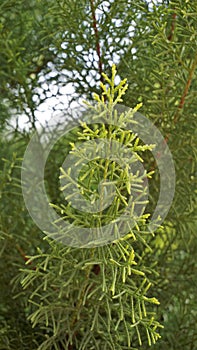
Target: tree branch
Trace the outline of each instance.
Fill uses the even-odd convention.
[[[172,20],[170,34],[168,36],[168,40],[171,41],[172,41],[174,34],[176,22],[177,15],[178,14],[174,13],[172,15]]]
[[[100,77],[100,81],[103,82],[103,78],[102,74],[103,70],[102,65],[101,51],[99,39],[99,34],[97,26],[96,16],[95,13],[95,9],[94,0],[90,0],[91,11],[92,13],[93,27],[95,35],[96,45],[96,50],[98,58],[98,64]]]
[[[174,123],[176,123],[180,114],[180,113],[184,106],[186,97],[188,93],[192,80],[193,76],[197,66],[197,53],[195,57],[195,58],[191,67],[187,81],[182,95],[180,101],[178,108],[174,116]]]

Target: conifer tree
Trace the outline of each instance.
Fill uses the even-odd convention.
[[[196,228],[197,224],[196,185],[196,65],[197,5],[195,1],[175,0],[152,1],[84,0],[55,1],[23,0],[8,1],[2,0],[0,6],[2,15],[0,21],[0,104],[1,160],[0,175],[1,179],[0,250],[1,269],[0,284],[0,349],[113,349],[136,349],[141,348],[194,350],[197,346],[197,334],[195,326],[197,320],[195,291],[196,287]],[[67,117],[72,115],[73,106],[85,98],[91,106],[94,93],[101,97],[106,75],[110,78],[113,62],[117,67],[117,87],[120,80],[127,78],[128,88],[122,96],[122,103],[130,109],[142,102],[140,110],[161,132],[172,153],[176,170],[176,190],[174,200],[169,214],[154,236],[145,234],[144,241],[140,241],[143,237],[135,232],[136,241],[131,243],[133,237],[93,249],[71,248],[46,237],[29,216],[22,195],[20,174],[24,153],[34,131],[38,128],[41,111],[51,106],[50,116],[54,118],[57,113]],[[74,146],[78,137],[95,135],[95,127],[88,129],[84,124],[56,144],[51,152],[46,167],[45,176],[47,192],[54,206],[62,209],[63,196],[59,190],[59,169],[66,154],[71,151],[70,141]],[[149,202],[145,213],[153,213],[159,196],[160,176],[158,167],[150,149],[143,152],[135,152],[143,157],[148,172],[155,171],[149,179]],[[141,232],[146,229],[149,218],[143,216],[138,223]],[[20,130],[21,120],[25,115],[29,130]],[[86,193],[87,197],[92,195],[92,188]],[[129,288],[133,291],[127,299]],[[128,190],[125,186],[124,191],[125,198]],[[138,294],[132,294],[138,286]],[[162,336],[155,344],[158,337],[157,332]],[[157,299],[161,305],[154,304]]]

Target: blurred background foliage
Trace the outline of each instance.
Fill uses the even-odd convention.
[[[48,311],[55,315],[59,306],[55,307],[56,293],[47,288],[40,294],[36,295],[38,305],[30,303],[29,298],[44,278],[43,265],[47,255],[51,267],[47,270],[50,282],[58,270],[62,258],[66,267],[65,248],[43,239],[44,235],[34,224],[28,214],[23,201],[20,182],[20,170],[23,154],[33,131],[38,128],[59,113],[64,114],[66,122],[72,115],[72,110],[81,104],[81,100],[85,98],[92,102],[92,92],[100,93],[99,82],[102,78],[101,71],[110,74],[112,63],[116,63],[119,77],[128,79],[129,89],[124,98],[124,106],[133,107],[139,102],[143,102],[141,112],[152,120],[165,137],[173,156],[176,170],[176,191],[172,207],[162,227],[150,242],[153,252],[145,252],[143,258],[147,267],[156,264],[157,278],[153,278],[154,294],[162,304],[157,308],[158,318],[165,328],[161,331],[162,337],[152,349],[191,350],[197,348],[197,332],[196,328],[197,314],[196,290],[197,264],[197,217],[196,188],[197,132],[197,81],[196,77],[197,57],[197,2],[182,0],[171,1],[91,0],[59,0],[55,1],[47,0],[2,0],[0,4],[1,17],[0,22],[0,153],[1,157],[0,176],[0,235],[1,239],[0,256],[1,269],[0,282],[0,349],[66,349],[61,331],[56,337],[51,322],[47,328],[44,318],[33,328],[29,317],[42,303],[42,298],[48,291],[53,309]],[[46,177],[50,188],[49,192],[53,200],[58,195],[57,184],[58,168],[68,146],[68,140],[57,145],[59,159],[51,156],[47,164]],[[148,209],[153,212],[158,196],[159,186],[159,174],[152,155],[147,154],[144,160],[148,169],[155,168],[155,174],[150,184],[150,203]],[[35,266],[41,266],[41,271],[36,274],[32,264],[25,265],[28,256],[40,255]],[[22,289],[21,282],[29,272],[32,279],[27,289]],[[61,288],[62,280],[61,275],[55,283],[55,288]],[[86,344],[86,349],[94,349],[93,345]],[[138,344],[134,339],[132,345],[136,349]],[[144,342],[142,349],[149,348]],[[53,256],[58,256],[57,263]]]

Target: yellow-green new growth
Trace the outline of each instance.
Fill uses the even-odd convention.
[[[93,96],[94,100],[102,104],[105,104],[105,97],[103,96],[106,96],[106,98],[110,107],[114,107],[117,103],[123,102],[122,97],[125,93],[128,88],[128,84],[126,84],[127,80],[126,78],[121,81],[116,87],[115,84],[115,79],[117,71],[116,69],[116,65],[114,63],[112,66],[112,75],[111,79],[104,73],[102,73],[103,77],[105,80],[107,84],[100,83],[100,86],[103,91],[101,97],[98,94],[94,93]],[[109,86],[106,85],[108,84]]]

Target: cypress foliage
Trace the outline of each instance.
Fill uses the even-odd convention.
[[[196,289],[196,232],[197,218],[196,187],[197,131],[196,113],[197,19],[197,2],[183,0],[167,1],[101,1],[46,1],[32,0],[27,2],[22,0],[8,1],[2,0],[0,6],[2,15],[0,21],[0,91],[1,159],[0,176],[1,180],[0,249],[1,272],[0,281],[0,349],[134,349],[151,347],[155,349],[189,350],[197,348],[197,333],[195,327],[197,318],[195,293]],[[21,191],[20,172],[24,153],[33,131],[38,127],[37,116],[50,104],[52,118],[57,113],[65,113],[65,118],[70,115],[76,100],[80,102],[83,97],[92,105],[93,96],[97,96],[96,108],[103,91],[106,75],[110,80],[112,63],[117,65],[116,87],[121,79],[127,78],[128,88],[121,97],[125,106],[131,108],[142,102],[140,112],[152,121],[162,133],[172,153],[176,170],[176,190],[174,200],[169,214],[154,236],[146,233],[148,217],[142,216],[133,231],[135,237],[126,237],[102,247],[82,249],[67,247],[46,237],[32,221],[25,207]],[[70,135],[57,143],[50,154],[46,167],[45,177],[47,190],[53,205],[62,210],[63,195],[59,189],[58,174],[64,158],[78,142],[80,137],[94,137],[96,131],[94,126],[88,130],[84,123]],[[136,153],[143,157],[146,169],[155,171],[149,180],[149,202],[145,212],[152,214],[158,200],[160,183],[159,171],[151,153],[150,145],[144,145],[144,152],[136,147]],[[29,132],[18,128],[23,114],[29,122]],[[102,164],[98,162],[94,164],[97,175]],[[89,199],[94,189],[93,185],[86,194]],[[123,191],[126,199],[128,189],[125,184]],[[13,127],[13,118],[19,122]],[[62,215],[68,215],[68,207]],[[74,221],[78,213],[74,210]],[[120,126],[119,137],[123,131]],[[83,186],[87,185],[85,176]],[[83,226],[82,219],[77,217]]]

